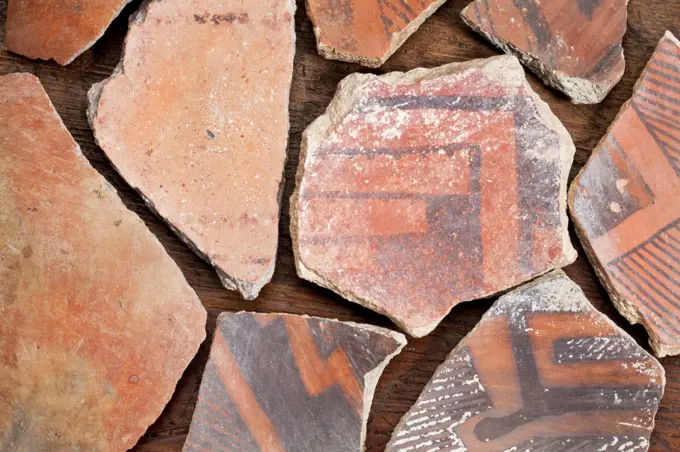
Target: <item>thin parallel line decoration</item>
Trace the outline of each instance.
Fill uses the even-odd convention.
[[[636,100],[642,102],[652,105],[669,113],[674,116],[680,116],[680,110],[677,110],[669,106],[662,103],[657,99],[646,92],[641,88],[638,92],[638,96]],[[664,101],[665,103],[665,99],[661,99]]]
[[[664,82],[655,78],[650,77],[648,73],[647,79],[646,77],[645,81],[651,83],[664,89],[680,93],[680,87],[678,87],[664,83]]]
[[[646,266],[637,261],[637,257],[631,257],[628,262],[630,262],[640,269],[643,272],[653,281],[666,292],[668,296],[676,295],[673,289],[669,288],[664,282],[660,280],[651,272],[649,270]],[[652,285],[648,283],[651,288]],[[670,282],[674,282],[672,279]]]
[[[655,75],[665,78],[670,81],[680,83],[680,76],[676,77],[660,70],[653,68],[653,63],[650,63],[650,66],[645,70],[648,72]]]
[[[639,301],[644,308],[655,315],[648,319],[660,329],[657,333],[670,339],[674,338],[671,334],[667,332],[665,327],[675,332],[675,334],[680,334],[680,329],[676,323],[666,318],[668,315],[662,312],[666,309],[662,306],[660,306],[657,300],[647,295],[646,291],[640,287],[637,282],[628,278],[624,279],[625,275],[618,268],[610,268],[610,274],[621,286],[625,288],[628,293]],[[622,275],[617,274],[618,271]]]
[[[658,59],[656,59],[652,64],[665,69],[669,70],[674,73],[680,73],[680,71],[677,66],[674,65]]]
[[[646,278],[643,278],[627,261],[620,264],[622,270],[627,273],[629,277],[634,276],[640,283],[645,285],[647,289],[652,291],[665,300],[672,306],[677,310],[680,311],[680,305],[677,304],[677,301],[671,298],[649,282]],[[667,313],[671,313],[671,310],[666,309]],[[647,293],[652,296],[648,291]]]
[[[654,256],[656,260],[662,263],[671,271],[679,276],[680,276],[680,259],[679,259],[663,249],[657,242],[652,242],[651,246],[656,249],[656,251],[652,249],[647,248],[643,250],[647,253]],[[679,266],[677,268],[672,262],[668,262],[668,261],[664,259],[668,258]],[[659,256],[658,252],[663,253]]]
[[[651,96],[651,98],[656,99],[660,99],[665,102],[666,102],[680,106],[680,100],[674,98],[668,95],[659,92],[654,89],[648,87],[643,85],[643,86],[639,88],[638,93],[642,92],[647,96]]]
[[[679,248],[672,244],[667,242],[663,237],[659,237],[659,240],[656,242],[658,246],[667,248],[666,252],[678,258],[680,258],[680,248]]]
[[[637,255],[631,256],[628,260],[640,259],[646,264],[651,267],[665,278],[668,280],[673,281],[677,286],[677,281],[669,274],[663,269],[658,266],[655,263],[641,255]],[[665,266],[667,271],[668,267]]]
[[[609,263],[608,265],[614,264],[617,262],[626,258],[630,255],[635,254],[638,250],[643,248],[664,234],[675,229],[680,230],[680,217],[662,229],[653,236],[648,239],[637,247],[620,256]]]

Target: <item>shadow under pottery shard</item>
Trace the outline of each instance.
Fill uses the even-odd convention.
[[[115,190],[90,166],[58,116],[37,78],[26,73],[0,77],[0,451],[22,452],[81,450],[85,451],[118,452],[133,447],[146,428],[156,420],[173,393],[174,387],[205,337],[206,312],[174,262],[141,220],[124,207]]]
[[[291,231],[299,276],[331,289],[348,299],[385,315],[413,336],[423,336],[432,331],[454,306],[462,302],[486,297],[513,287],[553,269],[572,263],[577,256],[569,240],[566,207],[567,178],[575,150],[567,131],[526,82],[523,69],[515,57],[501,56],[488,59],[381,76],[354,74],[344,80],[326,113],[304,132],[296,190],[291,200]]]
[[[649,333],[650,344],[658,356],[680,354],[680,42],[668,31],[661,41],[638,82],[632,97],[622,108],[605,136],[592,153],[591,158],[571,186],[569,204],[576,228],[591,261],[616,307],[630,322],[643,324]]]
[[[123,59],[113,76],[91,89],[89,118],[98,143],[119,172],[143,197],[147,203],[195,251],[214,266],[226,287],[239,291],[247,299],[254,299],[271,278],[275,267],[281,192],[289,127],[288,106],[294,55],[294,4],[292,0],[268,0],[245,2],[234,0],[165,0],[146,3],[131,22]]]
[[[380,67],[446,0],[362,0],[358,1],[346,0],[307,0],[307,13],[314,26],[319,53],[326,58],[358,63],[370,67]]]
[[[383,328],[333,320],[278,314],[225,313],[219,316],[209,361],[202,379],[198,403],[184,451],[189,452],[209,450],[248,452],[316,451],[333,452],[360,452],[364,450],[367,422],[375,389],[382,372],[389,362],[406,344],[405,336]]]
[[[551,0],[547,1],[531,0],[477,0],[462,11],[462,18],[471,27],[507,53],[515,55],[547,84],[563,92],[578,104],[591,104],[601,102],[622,77],[625,67],[622,39],[626,30],[628,0]]]
[[[506,452],[593,452],[598,451],[643,452],[648,449],[656,412],[664,391],[665,373],[660,363],[641,348],[634,340],[590,304],[579,287],[559,270],[500,298],[472,331],[462,340],[436,372],[415,404],[399,423],[387,448],[387,452],[403,452],[419,450]]]
[[[9,0],[6,27],[6,43],[9,50],[33,59],[53,60],[62,65],[70,64],[75,58],[88,49],[102,36],[115,17],[117,17],[130,0],[16,0]]]

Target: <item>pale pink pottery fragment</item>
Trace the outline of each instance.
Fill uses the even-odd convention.
[[[288,108],[294,56],[294,1],[268,0],[254,2],[206,0],[166,0],[145,3],[131,22],[123,59],[113,76],[91,89],[89,117],[97,142],[126,181],[140,192],[147,203],[182,239],[215,268],[225,286],[238,291],[247,299],[254,299],[273,274],[276,258],[280,201],[289,127]]]

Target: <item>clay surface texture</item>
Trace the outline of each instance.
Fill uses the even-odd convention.
[[[665,378],[663,367],[622,330],[590,304],[579,287],[558,270],[500,298],[470,334],[464,338],[435,373],[416,403],[400,422],[387,448],[388,452],[431,450],[449,451],[520,452],[638,452],[647,450],[656,412],[664,390]]]
[[[288,107],[294,55],[294,4],[292,0],[268,0],[245,2],[234,0],[166,0],[146,3],[133,20],[126,42],[124,58],[113,76],[90,90],[90,121],[98,143],[126,181],[140,192],[148,204],[199,254],[214,266],[226,287],[239,291],[247,299],[254,299],[273,274],[277,251],[280,202],[289,126]]]
[[[566,196],[567,177],[575,149],[567,131],[527,84],[522,67],[514,56],[500,57],[382,76],[353,74],[344,80],[326,113],[304,132],[296,191],[291,200],[291,225],[298,275],[389,317],[412,336],[425,336],[460,302],[486,297],[573,262],[576,256],[567,233]]]
[[[88,163],[57,114],[36,77],[25,73],[0,77],[0,450],[16,452],[58,451],[89,451],[118,452],[130,449],[159,415],[171,396],[177,382],[205,337],[206,312],[179,269],[140,219],[124,207],[115,190]]]
[[[358,63],[370,67],[379,67],[417,30],[419,26],[443,4],[444,0],[307,0],[307,13],[313,23],[319,52],[326,58]]]
[[[462,18],[471,27],[507,53],[514,54],[547,84],[565,93],[574,103],[589,104],[600,103],[623,76],[625,67],[622,39],[626,30],[628,0],[477,0],[462,11]]]
[[[623,107],[606,135],[596,148],[587,164],[571,186],[569,203],[576,227],[589,256],[612,300],[622,314],[632,323],[642,323],[648,331],[651,345],[658,356],[680,354],[680,42],[668,31],[661,41],[637,84],[632,98]]]
[[[6,32],[6,43],[9,50],[33,59],[53,60],[62,65],[67,65],[96,42],[104,33],[112,21],[130,0],[9,0],[7,13]]]
[[[363,451],[367,421],[375,388],[384,368],[406,343],[403,335],[382,328],[330,320],[289,315],[237,313],[220,315],[210,357],[201,384],[198,404],[184,451],[220,450],[245,452],[314,451],[340,452]]]

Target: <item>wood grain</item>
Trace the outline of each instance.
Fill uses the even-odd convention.
[[[338,82],[352,72],[367,70],[351,64],[325,60],[317,54],[312,26],[305,13],[303,0],[299,0],[296,21],[298,36],[291,104],[291,130],[277,267],[274,278],[255,302],[245,302],[234,292],[225,291],[213,269],[203,262],[145,207],[142,200],[116,173],[94,141],[86,117],[87,91],[92,84],[109,76],[120,58],[129,15],[139,7],[141,0],[132,1],[100,41],[68,67],[62,68],[53,63],[33,61],[6,52],[4,42],[4,28],[7,0],[0,0],[0,74],[24,71],[38,75],[68,128],[90,161],[117,189],[127,206],[143,219],[177,262],[209,312],[209,337],[179,383],[176,393],[163,414],[140,441],[136,451],[179,451],[189,427],[217,315],[223,311],[245,310],[305,314],[371,323],[381,326],[393,327],[387,319],[346,301],[328,291],[301,280],[296,276],[289,233],[288,200],[294,187],[294,174],[297,167],[301,132],[316,118],[322,114],[333,96]],[[572,178],[585,162],[624,102],[631,96],[633,86],[666,29],[680,36],[680,0],[631,0],[629,4],[628,30],[624,39],[627,66],[624,77],[602,104],[588,106],[574,106],[564,96],[543,86],[537,78],[528,76],[533,87],[549,104],[571,133],[577,148],[576,161],[571,173]],[[490,305],[491,300],[458,305],[432,334],[422,339],[414,340],[390,364],[379,383],[368,428],[367,447],[368,452],[383,451],[397,423],[415,401],[437,367],[463,336],[470,331]],[[499,53],[464,25],[458,15],[469,0],[450,0],[412,36],[396,54],[377,73],[438,65],[494,55]],[[657,417],[657,427],[652,439],[652,451],[680,451],[680,358],[664,358],[663,362],[668,378],[666,393]],[[646,346],[647,337],[642,326],[631,327],[612,306],[579,246],[580,259],[565,271],[584,289],[590,301]]]

